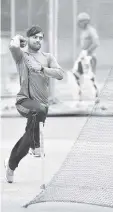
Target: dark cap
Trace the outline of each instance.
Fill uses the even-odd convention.
[[[41,27],[37,25],[36,25],[32,26],[32,27],[28,29],[26,35],[27,33],[27,37],[29,37],[41,32],[43,33],[43,37],[44,35],[44,33]]]

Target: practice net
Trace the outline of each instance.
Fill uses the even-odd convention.
[[[27,207],[32,204],[43,202],[70,202],[91,204],[109,207],[113,207],[113,69],[109,73],[100,95],[100,102],[104,108],[104,116],[98,117],[100,116],[95,117],[90,115],[80,133],[80,134],[59,170],[52,179],[47,185],[45,189],[31,201],[23,207]],[[100,104],[95,104],[91,114],[96,110],[100,110]],[[110,107],[111,114],[105,116]]]

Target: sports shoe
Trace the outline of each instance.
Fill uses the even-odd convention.
[[[8,159],[6,159],[4,163],[5,169],[6,167],[6,172],[5,177],[8,183],[13,183],[14,173],[14,171],[10,169],[8,162]]]
[[[29,153],[35,157],[41,157],[41,155],[40,148],[36,148],[34,149],[30,148]]]

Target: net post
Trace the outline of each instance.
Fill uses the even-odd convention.
[[[72,7],[73,15],[73,62],[75,62],[76,57],[77,53],[76,55],[77,49],[77,0],[73,0],[72,5],[73,9]]]
[[[41,184],[40,188],[43,189],[45,189],[45,159],[44,144],[44,131],[43,133],[44,129],[44,123],[42,122],[40,122],[40,141],[41,155]]]
[[[11,0],[10,4],[11,16],[11,38],[15,36],[16,29],[15,28],[15,0]]]
[[[48,5],[49,14],[49,18],[48,23],[49,21],[49,32],[48,36],[49,42],[49,52],[53,55],[54,55],[57,60],[58,44],[57,40],[58,28],[58,12],[59,0],[49,0]],[[55,103],[55,79],[50,79],[50,102]]]
[[[28,27],[31,27],[32,23],[32,1],[30,0],[28,0]]]
[[[58,58],[58,16],[59,4],[59,0],[55,0],[54,5],[54,11],[55,9],[54,14],[55,17],[54,18],[54,55],[57,60]]]

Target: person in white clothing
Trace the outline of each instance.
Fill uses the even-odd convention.
[[[73,73],[76,78],[77,83],[79,87],[79,100],[82,100],[82,94],[81,85],[83,81],[84,76],[88,79],[89,79],[93,86],[95,90],[95,97],[98,97],[98,91],[97,84],[95,80],[96,68],[97,61],[95,52],[97,48],[99,45],[99,37],[96,30],[90,23],[90,18],[89,14],[85,13],[80,13],[77,18],[77,22],[78,26],[80,29],[80,44],[81,50],[80,54],[73,67]]]

